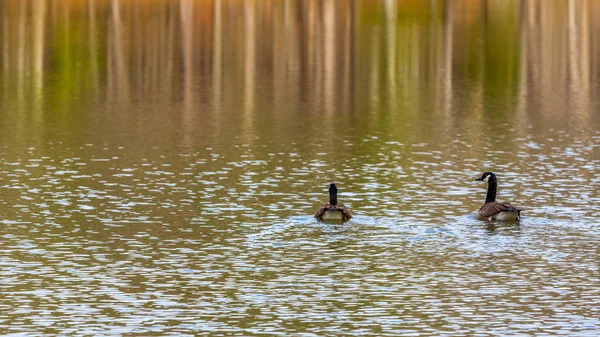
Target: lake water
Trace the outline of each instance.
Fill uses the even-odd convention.
[[[600,335],[600,98],[600,1],[391,1],[189,1],[0,1],[0,334],[9,336],[60,335],[370,336]],[[486,186],[474,180],[487,170],[498,174],[500,199],[524,208],[522,224],[487,223],[475,219],[474,212],[484,203]],[[344,225],[321,224],[311,216],[326,200],[331,181],[338,185],[341,200],[356,216]]]

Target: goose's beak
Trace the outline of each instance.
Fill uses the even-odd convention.
[[[475,180],[477,181],[483,181],[483,179],[484,178],[480,177]]]

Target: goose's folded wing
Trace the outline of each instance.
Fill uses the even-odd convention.
[[[521,210],[507,203],[490,202],[485,204],[481,207],[479,211],[479,215],[482,217],[489,217],[498,213],[503,212],[518,212]]]
[[[347,219],[353,218],[352,217],[352,213],[349,208],[342,204],[338,204],[336,207],[342,212]]]
[[[325,212],[325,211],[329,209],[330,205],[327,204],[320,207],[317,211],[314,216],[315,218],[319,218],[322,217]]]

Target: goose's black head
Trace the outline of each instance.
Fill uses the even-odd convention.
[[[476,179],[476,181],[484,181],[488,183],[488,189],[486,197],[486,203],[493,202],[495,201],[497,190],[497,182],[495,174],[491,172],[485,172],[482,176]]]
[[[334,206],[337,205],[337,188],[334,183],[331,183],[329,189],[330,201],[330,205]]]
[[[476,179],[476,181],[483,181],[488,182],[497,180],[496,179],[496,177],[494,173],[490,172],[485,172],[482,176]]]

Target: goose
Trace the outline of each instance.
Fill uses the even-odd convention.
[[[521,209],[515,207],[507,203],[500,203],[496,202],[497,186],[497,180],[495,174],[491,172],[485,172],[482,176],[476,179],[476,181],[484,181],[488,183],[488,189],[486,199],[484,205],[479,210],[477,216],[480,220],[489,220],[520,221],[521,216],[520,215]]]
[[[318,209],[314,216],[316,218],[321,221],[326,220],[342,220],[343,222],[347,221],[352,218],[352,214],[350,210],[342,204],[338,204],[337,199],[337,188],[335,184],[331,183],[329,187],[329,197],[330,195],[329,203],[322,206]]]

